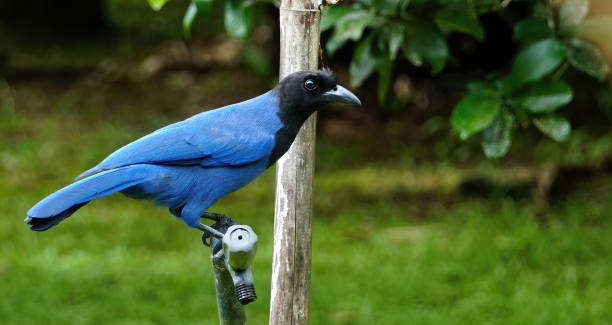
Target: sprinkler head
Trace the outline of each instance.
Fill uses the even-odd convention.
[[[232,277],[236,290],[236,294],[239,301],[244,305],[256,300],[257,298],[254,287],[253,278],[251,268],[256,252],[258,238],[254,231],[248,225],[233,225],[227,229],[222,240],[226,266]]]

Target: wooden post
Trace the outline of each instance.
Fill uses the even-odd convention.
[[[306,121],[288,152],[276,164],[276,189],[274,235],[274,247],[271,292],[270,325],[308,324],[309,316],[309,301],[311,254],[312,187],[314,170],[315,135],[316,113]],[[318,69],[319,33],[320,13],[317,2],[310,0],[282,0],[280,8],[280,79],[291,73],[303,70],[314,70]]]

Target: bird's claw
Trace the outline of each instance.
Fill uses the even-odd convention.
[[[202,214],[201,218],[204,218],[209,219],[215,221],[215,222],[211,227],[224,233],[226,229],[235,224],[237,223],[232,219],[222,214],[207,212],[206,212]]]
[[[234,220],[222,214],[206,212],[200,217],[210,219],[216,222],[210,226],[200,223],[198,228],[203,231],[202,237],[202,241],[204,245],[210,247],[212,237],[217,237],[215,238],[221,239],[223,235],[230,226],[236,224]]]
[[[209,247],[211,246],[211,242],[210,241],[212,237],[211,236],[208,232],[203,232],[202,235],[202,241],[205,246]]]

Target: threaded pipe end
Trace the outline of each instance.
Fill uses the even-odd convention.
[[[242,305],[245,305],[256,300],[257,298],[255,291],[254,285],[252,284],[241,284],[237,286],[236,287],[236,294],[239,301],[240,301]]]

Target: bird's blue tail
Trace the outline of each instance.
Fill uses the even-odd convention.
[[[57,224],[74,213],[78,209],[93,199],[111,194],[125,189],[138,184],[146,180],[149,175],[146,168],[139,168],[136,166],[128,166],[102,172],[80,180],[51,194],[35,205],[27,212],[27,216],[25,220],[31,227],[30,229],[36,231],[44,231]]]

